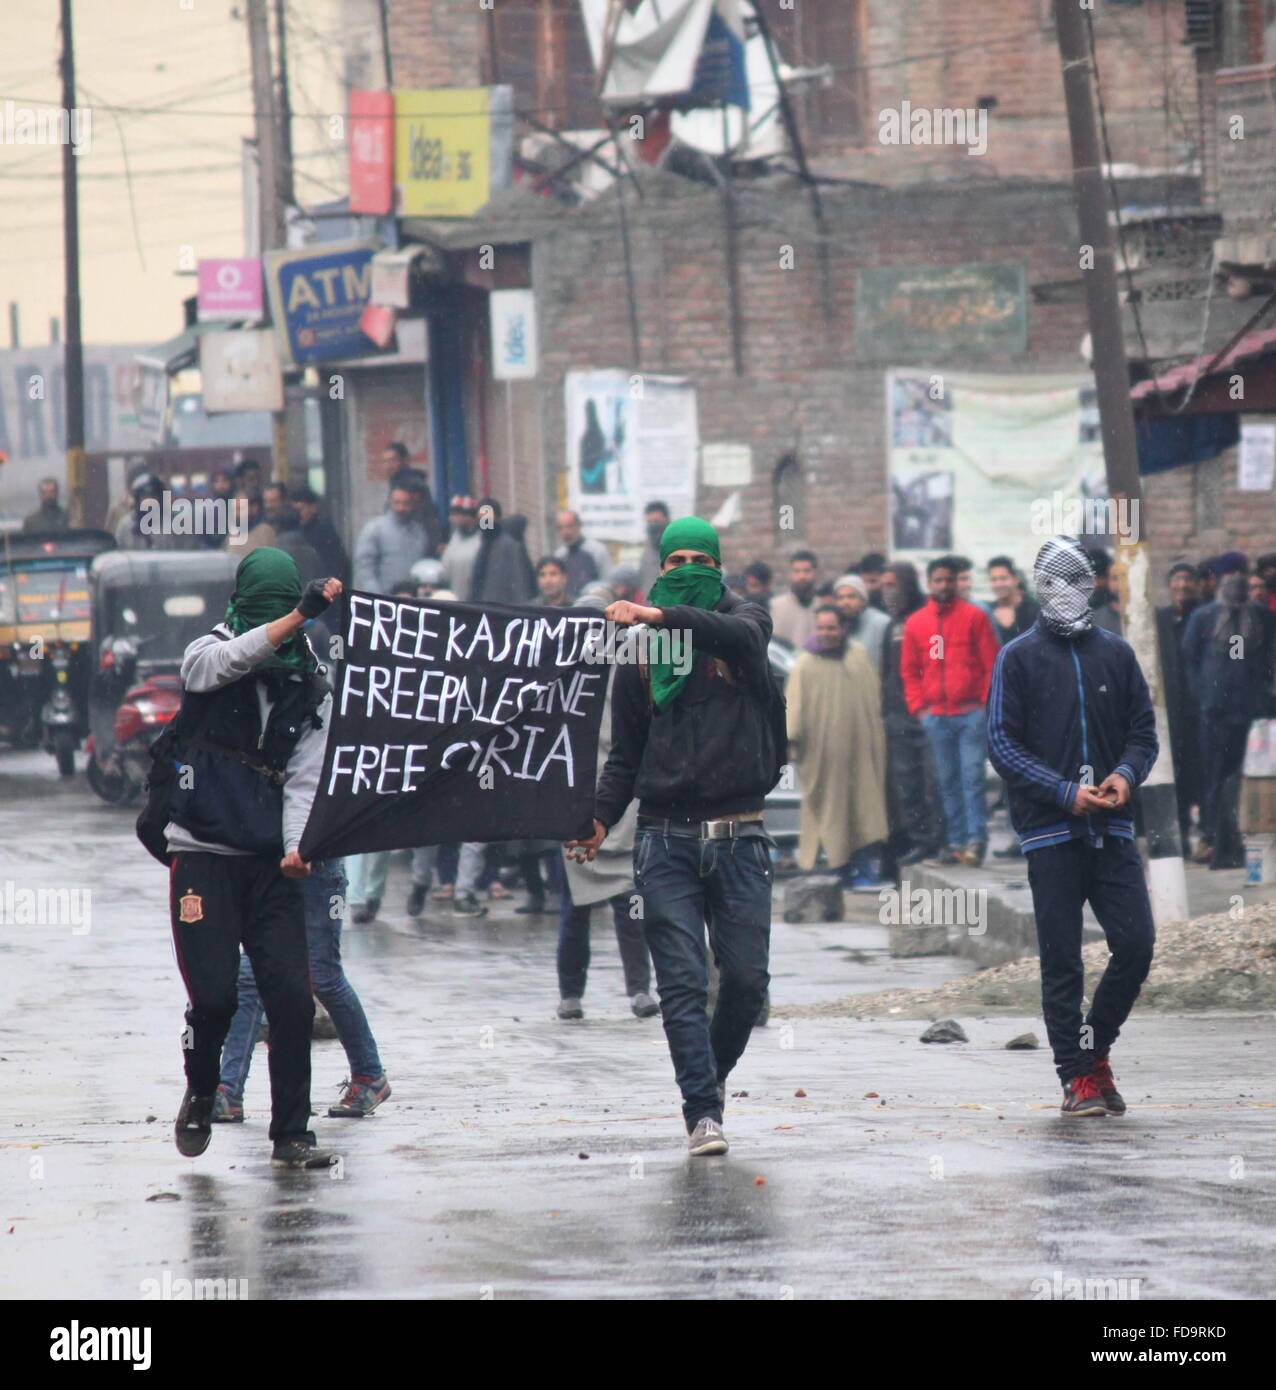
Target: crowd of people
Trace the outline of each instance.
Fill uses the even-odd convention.
[[[985,729],[993,669],[999,650],[1034,627],[1041,608],[1010,557],[996,556],[985,566],[990,601],[973,600],[974,566],[965,556],[949,555],[928,562],[923,583],[915,566],[870,552],[833,580],[822,579],[817,555],[802,549],[790,557],[788,586],[772,594],[773,571],[762,561],[744,568],[737,587],[772,613],[775,635],[798,652],[788,691],[790,732],[802,795],[801,868],[837,870],[849,887],[873,892],[893,881],[899,868],[926,859],[979,866],[988,852]],[[1250,724],[1272,711],[1276,656],[1276,554],[1260,556],[1252,570],[1245,554],[1229,552],[1198,563],[1177,561],[1166,574],[1166,602],[1156,612],[1184,850],[1196,861],[1219,869],[1241,867],[1245,855],[1238,824],[1239,781]],[[1120,636],[1123,622],[1108,551],[1087,549],[1095,574],[1089,609],[1093,626]],[[994,856],[1019,856],[1022,846],[1013,842]]]
[[[1147,972],[1153,933],[1134,842],[1140,828],[1136,788],[1149,775],[1157,747],[1148,691],[1126,644],[1085,644],[1086,633],[1122,634],[1122,609],[1108,552],[1061,537],[1041,548],[1031,584],[1006,554],[989,560],[978,600],[972,562],[953,554],[916,566],[869,552],[829,579],[812,550],[795,550],[782,588],[764,559],[726,573],[712,526],[648,502],[642,555],[621,561],[567,509],[553,518],[557,543],[533,561],[524,517],[505,517],[498,499],[453,496],[441,521],[425,478],[398,443],[387,448],[386,508],[361,529],[350,557],[315,494],[262,479],[252,460],[212,479],[212,492],[244,503],[247,523],[234,537],[168,537],[143,524],[144,506],[163,489],[144,474],[111,525],[123,549],[218,543],[241,552],[231,622],[183,663],[186,691],[231,701],[237,644],[280,627],[251,659],[282,669],[304,658],[288,631],[252,611],[255,584],[280,589],[271,567],[286,566],[311,621],[348,582],[361,591],[448,601],[592,607],[620,622],[686,623],[708,661],[693,678],[656,668],[611,679],[600,741],[595,833],[575,856],[553,840],[431,846],[412,850],[406,913],[479,918],[521,884],[520,915],[558,914],[558,1018],[583,1018],[592,907],[605,903],[612,918],[632,1012],[641,1019],[663,1013],[694,1153],[722,1152],[723,1080],[767,1006],[765,924],[775,846],[762,827],[761,798],[781,773],[764,750],[777,745],[800,790],[799,870],[836,873],[851,890],[878,893],[920,860],[979,867],[989,851],[988,761],[992,760],[1016,836],[995,855],[1028,856],[1042,946],[1043,1005],[1069,1114],[1122,1112],[1105,1056]],[[1276,555],[1228,554],[1171,565],[1156,617],[1184,852],[1216,869],[1242,866],[1239,782],[1251,722],[1271,714],[1276,686]],[[240,1120],[253,1040],[271,1003],[280,1028],[275,1129],[282,1160],[309,1166],[313,1137],[299,1134],[303,1014],[293,986],[276,975],[256,982],[253,964],[272,955],[272,920],[238,963],[233,1006],[227,988],[232,959],[204,933],[185,933],[205,907],[251,887],[206,860],[209,843],[175,817],[168,845],[184,866],[173,916],[187,967],[208,985],[191,1012],[225,1043],[192,1059],[191,1092],[209,1105],[179,1122],[179,1147],[201,1150],[208,1123]],[[370,1025],[340,963],[340,898],[356,924],[376,919],[388,888],[389,851],[312,864],[303,904],[312,991],[329,1011],[352,1074],[331,1116],[365,1116],[391,1095]],[[685,813],[698,836],[712,823],[732,842],[754,838],[744,861],[759,934],[755,953],[732,959],[711,1034],[703,1036],[699,965],[685,958],[686,941],[715,927],[711,902],[687,916],[680,905],[695,873],[676,841]],[[1073,938],[1083,899],[1119,937],[1106,991],[1093,1010],[1105,1055],[1079,1058],[1071,1040],[1080,1000]],[[1116,691],[1124,709],[1096,708],[1089,735],[1109,773],[1098,788],[1071,772],[1076,719],[1057,692],[1071,669],[1098,692]],[[697,725],[693,758],[651,741],[666,701]],[[278,754],[288,782],[314,777],[313,752],[305,735]],[[28,530],[65,525],[55,486],[44,483]],[[778,661],[768,641],[792,652],[782,706],[770,699]],[[668,889],[657,923],[633,918],[634,892],[658,899]],[[723,893],[741,893],[739,859],[716,861]],[[284,802],[285,865],[297,839]],[[741,766],[748,771],[747,795],[725,785]],[[765,726],[770,706],[781,710],[779,732]],[[731,730],[747,704],[749,730]]]

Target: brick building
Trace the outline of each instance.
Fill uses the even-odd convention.
[[[833,570],[888,539],[885,374],[890,363],[854,331],[861,272],[885,267],[1020,266],[1025,284],[1026,351],[967,348],[927,356],[923,343],[910,358],[936,370],[1041,373],[1082,371],[1086,322],[1052,0],[796,0],[757,0],[783,58],[798,75],[788,86],[822,210],[788,157],[736,165],[732,218],[721,190],[694,160],[668,159],[615,188],[567,206],[530,175],[471,220],[402,224],[405,234],[444,251],[474,313],[466,328],[479,357],[485,348],[481,293],[501,285],[532,287],[536,296],[541,369],[536,381],[496,383],[477,372],[465,385],[465,411],[470,460],[510,509],[528,513],[530,547],[548,543],[548,515],[564,498],[564,378],[570,369],[601,368],[685,376],[697,391],[700,443],[743,442],[752,447],[753,472],[726,540],[729,565],[810,544]],[[1193,7],[1182,0],[1098,1],[1093,21],[1108,137],[1123,206],[1198,209],[1214,142],[1213,49],[1188,43]],[[601,131],[595,77],[576,0],[498,0],[488,11],[467,0],[404,0],[389,7],[394,87],[512,84],[520,137]],[[1226,456],[1147,480],[1154,552],[1167,559],[1213,539],[1231,508]],[[987,152],[973,156],[963,144],[882,145],[883,118],[903,105],[986,113]],[[711,516],[727,493],[701,485],[699,511]],[[796,510],[793,531],[776,528],[783,502]],[[1184,322],[1196,322],[1191,304],[1177,307]]]

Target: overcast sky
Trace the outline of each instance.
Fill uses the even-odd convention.
[[[80,178],[81,282],[86,343],[150,343],[172,336],[182,328],[181,299],[194,291],[194,278],[176,275],[185,247],[195,258],[240,255],[243,249],[239,167],[241,138],[252,134],[250,69],[246,26],[233,0],[73,0],[78,104],[91,110],[91,145],[77,160]],[[56,146],[10,143],[22,108],[60,105],[58,0],[0,0],[0,346],[10,346],[8,304],[19,303],[23,344],[47,343],[50,317],[63,315],[62,228],[60,150]],[[339,104],[340,47],[334,28],[340,0],[290,0],[288,24],[299,190],[306,201],[345,192],[345,153],[328,138],[326,115]],[[132,172],[132,210],[126,167]]]

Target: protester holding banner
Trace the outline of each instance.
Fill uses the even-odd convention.
[[[174,1130],[176,1146],[184,1156],[198,1156],[208,1145],[222,1047],[234,1014],[241,943],[253,965],[271,1031],[272,1163],[293,1168],[328,1167],[335,1157],[317,1149],[310,1119],[310,1044],[313,1013],[301,879],[310,871],[297,850],[316,793],[332,715],[332,695],[301,629],[342,591],[339,580],[315,580],[303,591],[295,563],[284,552],[265,546],[248,554],[239,564],[225,622],[187,647],[182,664],[183,702],[175,723],[184,774],[171,792],[165,836],[171,860],[170,899],[175,951],[189,999],[183,1040],[187,1087]]]
[[[744,1051],[767,990],[772,874],[769,838],[763,824],[763,800],[777,781],[786,754],[782,700],[773,689],[767,653],[772,626],[767,612],[723,588],[719,537],[709,522],[686,516],[667,527],[661,541],[661,574],[644,605],[619,600],[604,611],[617,626],[646,625],[653,630],[646,663],[618,665],[615,676],[611,750],[597,788],[593,834],[567,844],[592,859],[635,795],[640,803],[633,869],[657,980],[665,1031],[683,1101],[683,1113],[693,1157],[727,1152],[722,1126],[726,1079]],[[708,973],[706,926],[720,971],[720,987],[712,1021],[707,1015]],[[689,636],[692,651],[677,662],[661,649],[664,634]]]

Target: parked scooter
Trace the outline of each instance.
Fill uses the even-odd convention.
[[[75,775],[75,752],[80,742],[82,717],[72,692],[72,651],[67,643],[57,642],[48,645],[45,658],[52,677],[52,684],[40,714],[41,746],[55,757],[59,776],[67,778]]]

